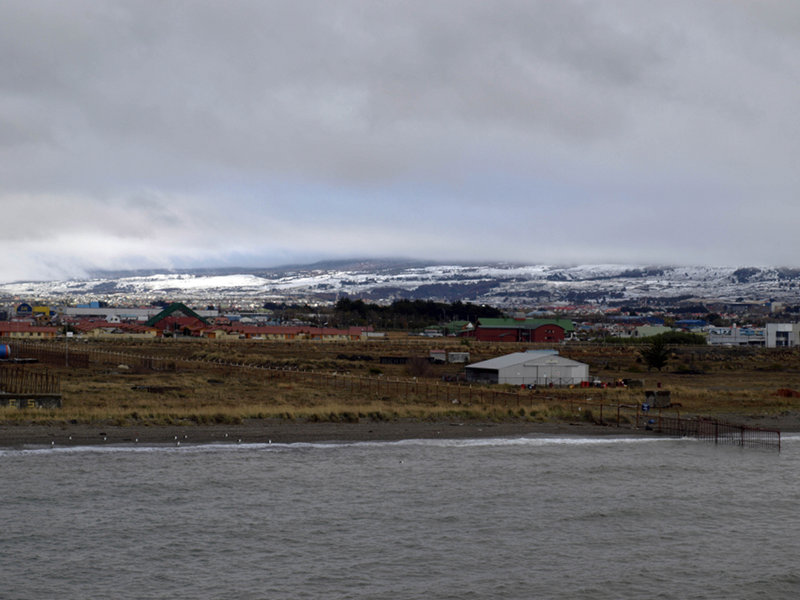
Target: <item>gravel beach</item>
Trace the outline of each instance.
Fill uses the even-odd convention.
[[[502,423],[447,421],[434,422],[398,421],[347,423],[319,423],[259,420],[240,424],[157,426],[112,426],[75,424],[65,425],[45,425],[13,424],[0,426],[0,447],[53,446],[78,446],[104,444],[153,444],[262,443],[271,441],[275,443],[384,441],[410,439],[454,439],[527,436],[532,434],[567,435],[646,435],[648,431],[588,424],[509,422]]]
[[[363,421],[356,423],[312,422],[277,420],[254,420],[236,424],[197,425],[193,424],[157,426],[151,425],[116,426],[96,424],[6,424],[0,425],[0,447],[77,446],[104,444],[170,444],[245,443],[301,443],[324,442],[393,441],[408,439],[457,439],[503,437],[517,437],[531,435],[566,435],[595,436],[654,435],[651,431],[641,428],[605,426],[582,422],[569,423],[561,422],[536,423],[523,421],[489,422],[449,420],[432,421],[397,420],[389,421]],[[800,432],[800,415],[790,414],[767,417],[747,417],[739,415],[719,415],[720,420],[786,433]]]

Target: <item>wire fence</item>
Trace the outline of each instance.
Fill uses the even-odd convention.
[[[659,416],[655,420],[653,429],[659,433],[684,437],[691,437],[720,444],[734,445],[752,448],[775,448],[780,450],[781,440],[780,430],[766,429],[730,423],[704,417],[686,418]]]

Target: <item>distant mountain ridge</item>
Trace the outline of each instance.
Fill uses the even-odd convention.
[[[693,299],[735,301],[757,301],[772,300],[796,304],[800,290],[800,268],[630,265],[615,264],[562,266],[497,263],[460,264],[402,260],[353,259],[267,268],[218,268],[170,270],[102,271],[84,279],[43,282],[19,282],[0,285],[0,296],[19,298],[143,303],[162,299],[212,302],[233,301],[253,301],[331,302],[342,296],[386,302],[401,298],[449,301],[459,300],[505,307],[542,305],[552,303],[605,303],[677,301]]]
[[[94,270],[89,273],[90,278],[105,279],[113,278],[144,277],[152,275],[183,274],[214,276],[240,274],[246,274],[260,276],[268,276],[298,271],[339,270],[386,270],[394,268],[416,268],[438,264],[432,261],[419,261],[400,259],[349,259],[345,260],[329,260],[303,264],[289,264],[272,267],[215,267],[199,268],[114,270]]]

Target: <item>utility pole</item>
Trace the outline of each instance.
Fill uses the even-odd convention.
[[[65,367],[69,367],[68,341],[69,339],[73,334],[74,333],[70,331],[66,331],[66,325],[65,327]]]

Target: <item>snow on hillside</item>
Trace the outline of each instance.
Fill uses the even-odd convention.
[[[93,278],[81,280],[0,284],[0,294],[7,299],[101,299],[111,302],[165,299],[207,300],[240,298],[285,300],[330,301],[343,294],[383,302],[402,297],[481,302],[508,306],[552,302],[572,302],[584,300],[621,300],[643,298],[706,298],[760,300],[772,299],[795,302],[800,284],[800,270],[765,268],[706,267],[620,265],[585,265],[565,267],[542,265],[413,265],[364,263],[356,266],[317,265],[260,271],[243,269],[241,273],[190,272]]]

